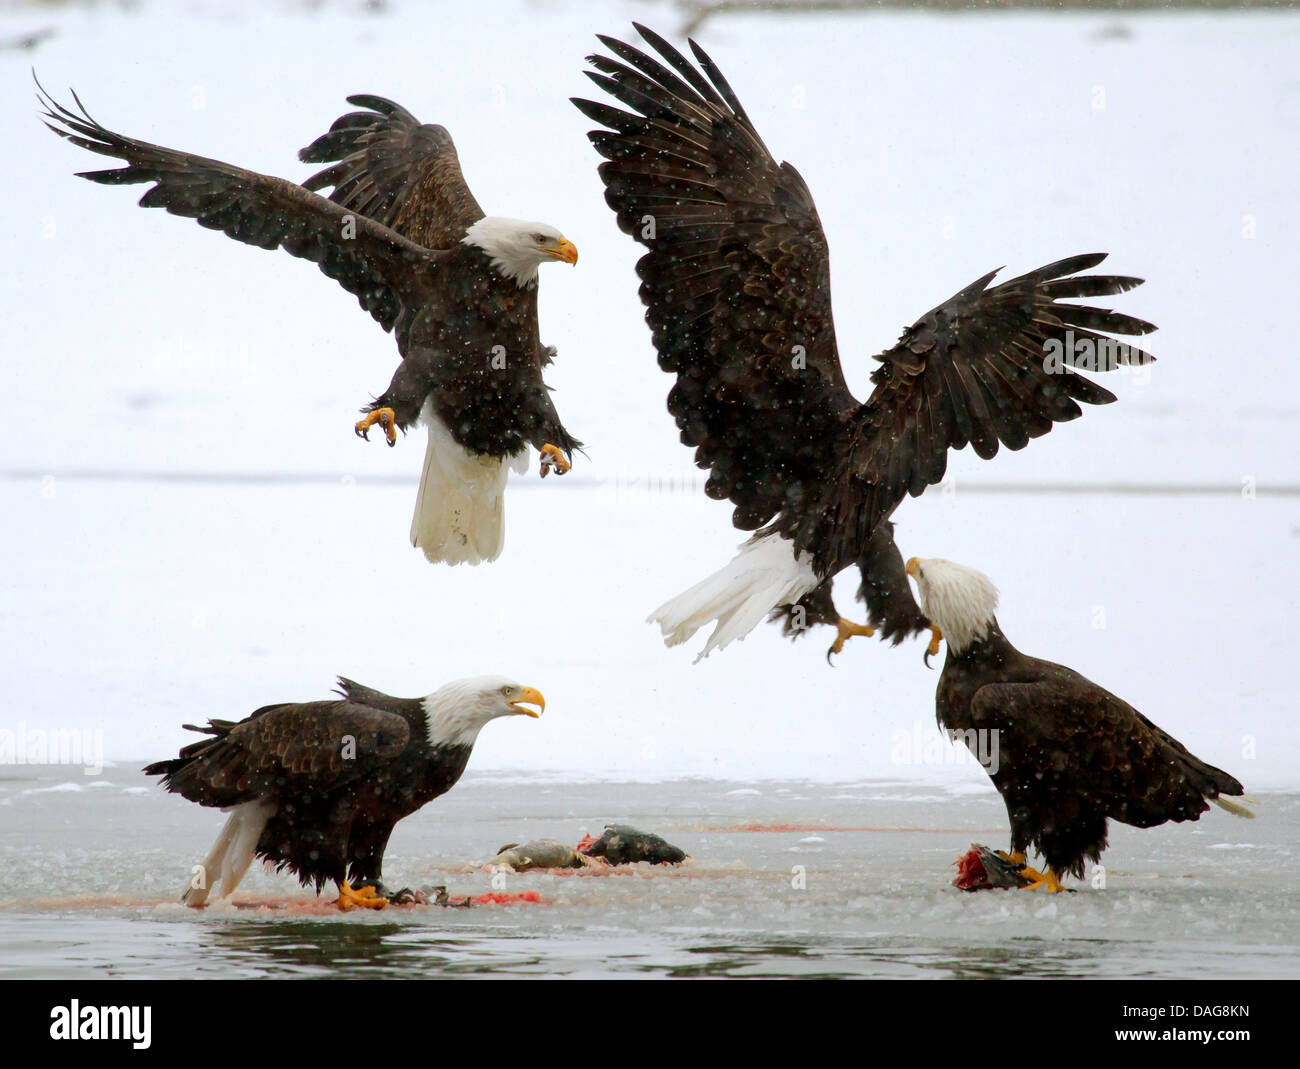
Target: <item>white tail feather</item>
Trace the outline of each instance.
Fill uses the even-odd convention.
[[[1254,812],[1239,803],[1221,796],[1212,800],[1215,805],[1236,816],[1244,818],[1254,818]],[[1241,796],[1246,800],[1255,805],[1259,804],[1256,800],[1247,796]]]
[[[497,559],[504,545],[504,491],[510,467],[521,472],[527,469],[527,452],[522,450],[507,462],[497,458],[472,453],[460,447],[426,401],[421,417],[428,427],[428,445],[410,533],[411,542],[432,562],[475,565]]]
[[[728,565],[658,608],[648,619],[659,624],[668,647],[687,641],[700,627],[716,619],[717,625],[695,662],[735,640],[742,639],[775,607],[795,602],[818,585],[819,580],[807,555],[795,556],[791,542],[774,534],[750,539]]]
[[[221,889],[218,898],[226,898],[233,892],[248,870],[255,856],[257,843],[267,823],[277,810],[271,802],[253,801],[235,806],[195,879],[190,882],[182,897],[183,904],[196,908],[204,906],[219,882]]]

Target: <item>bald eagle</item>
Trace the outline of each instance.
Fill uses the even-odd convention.
[[[1105,404],[1116,398],[1076,371],[1150,362],[1151,356],[1102,332],[1140,336],[1156,328],[1140,319],[1072,301],[1121,293],[1141,283],[1134,277],[1079,274],[1101,264],[1106,254],[1075,255],[994,286],[990,271],[908,327],[871,376],[875,389],[864,405],[849,392],[841,367],[832,323],[828,248],[811,194],[795,168],[772,157],[726,79],[702,48],[691,41],[698,68],[655,32],[635,26],[659,58],[610,37],[599,37],[615,58],[593,54],[588,77],[627,109],[575,97],[574,104],[601,127],[588,135],[605,162],[598,169],[619,226],[649,250],[638,263],[642,297],[661,368],[677,376],[667,404],[699,466],[710,470],[706,494],[733,502],[735,527],[757,532],[729,565],[652,613],[670,646],[716,620],[701,656],[749,633],[772,609],[795,604],[817,590],[821,613],[830,613],[828,580],[847,566],[859,566],[871,624],[896,641],[928,626],[906,583],[888,519],[903,499],[943,479],[948,449],[970,446],[986,460],[1002,446],[1015,450],[1082,412],[1078,404]]]
[[[144,772],[161,777],[165,788],[203,806],[219,807],[231,814],[208,856],[183,894],[184,903],[201,908],[220,882],[219,899],[231,895],[256,857],[288,870],[319,893],[327,880],[339,886],[339,907],[383,908],[390,896],[382,887],[380,866],[394,824],[453,787],[464,771],[480,729],[492,719],[513,715],[540,716],[546,702],[539,691],[502,677],[486,676],[453,681],[423,699],[399,699],[342,678],[338,682],[339,700],[264,706],[242,721],[210,720],[207,727],[185,726],[210,737],[184,747],[177,758],[148,765]]]
[[[1031,887],[1060,892],[1062,875],[1083,876],[1086,859],[1096,863],[1107,844],[1108,819],[1142,828],[1197,819],[1213,802],[1236,816],[1253,817],[1251,810],[1222,796],[1244,796],[1243,787],[1234,777],[1202,761],[1126,702],[1069,668],[1022,654],[1008,642],[995,617],[998,595],[990,578],[973,569],[944,560],[911,558],[905,567],[916,581],[925,613],[939,628],[949,648],[937,688],[936,713],[940,728],[960,735],[971,748],[998,754],[986,767],[1007,808],[1011,829],[1011,862],[1024,867],[1031,846],[1046,860],[1047,873],[1025,868]]]
[[[366,110],[347,113],[299,155],[305,162],[330,163],[302,185],[133,139],[107,129],[91,118],[74,94],[79,114],[58,104],[41,91],[46,126],[83,149],[125,161],[124,168],[81,173],[80,177],[108,185],[154,183],[139,203],[193,219],[240,242],[310,260],[355,297],[385,331],[394,332],[402,359],[387,390],[365,407],[355,430],[363,438],[378,423],[391,447],[397,433],[420,421],[428,427],[428,446],[409,538],[431,562],[476,564],[497,558],[504,541],[503,492],[510,467],[523,472],[529,444],[541,453],[541,474],[566,472],[579,442],[563,428],[541,374],[554,351],[539,341],[537,271],[544,262],[576,263],[578,251],[554,226],[484,215],[464,180],[451,137],[442,126],[419,124],[408,111],[382,97],[359,95],[347,99]],[[332,187],[330,200],[312,191]]]

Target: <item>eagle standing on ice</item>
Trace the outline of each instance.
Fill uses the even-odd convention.
[[[913,558],[905,566],[918,585],[923,611],[940,630],[949,647],[936,692],[936,717],[943,730],[963,733],[969,744],[974,731],[996,740],[997,762],[990,776],[1006,804],[1011,828],[1011,860],[1031,881],[1029,888],[1061,892],[1061,876],[1083,877],[1086,859],[1096,863],[1106,846],[1110,818],[1140,828],[1198,819],[1212,802],[1236,816],[1253,817],[1251,810],[1222,796],[1243,796],[1243,787],[1234,777],[1200,760],[1130,705],[1069,668],[1022,654],[1008,642],[995,617],[998,593],[987,575],[945,560]],[[1046,860],[1046,874],[1024,867],[1030,846]]]
[[[165,788],[201,805],[219,807],[231,814],[202,867],[183,895],[184,903],[198,909],[220,885],[217,898],[229,897],[256,857],[290,871],[319,893],[327,880],[339,886],[339,907],[383,908],[391,898],[380,883],[383,856],[395,823],[453,787],[463,773],[480,730],[493,719],[514,715],[540,716],[546,702],[539,691],[501,677],[486,676],[453,681],[424,699],[400,699],[340,678],[340,700],[268,705],[239,722],[212,719],[207,727],[185,726],[210,736],[183,748],[177,758],[148,765],[144,772],[162,777]]]
[[[551,225],[485,216],[463,179],[453,142],[443,126],[419,124],[405,109],[381,97],[358,95],[347,99],[365,110],[346,114],[300,155],[302,161],[331,164],[301,185],[110,132],[90,117],[75,94],[79,115],[41,93],[47,127],[82,148],[127,162],[125,167],[79,175],[102,184],[155,183],[139,204],[163,209],[248,244],[310,260],[349,291],[385,330],[394,332],[402,360],[387,390],[366,407],[355,431],[364,438],[377,423],[392,447],[397,431],[422,420],[428,427],[428,445],[411,531],[411,541],[433,562],[476,564],[496,559],[504,542],[503,495],[509,469],[524,471],[528,444],[541,453],[541,475],[569,470],[571,453],[581,445],[561,424],[541,374],[554,352],[539,341],[537,273],[542,262],[577,262],[576,248]],[[332,186],[330,200],[312,191]]]
[[[605,162],[598,169],[620,228],[650,250],[638,262],[642,298],[661,367],[677,377],[667,404],[699,467],[711,469],[706,494],[733,502],[735,527],[756,532],[729,566],[658,608],[652,616],[672,646],[716,620],[701,656],[744,636],[773,610],[804,602],[813,622],[839,623],[839,640],[880,629],[896,642],[929,626],[910,591],[888,519],[903,499],[943,479],[948,449],[969,445],[986,460],[1002,446],[1015,450],[1082,412],[1078,404],[1105,404],[1116,397],[1077,372],[1150,362],[1150,355],[1099,332],[1144,335],[1155,327],[1125,314],[1067,301],[1122,293],[1140,283],[1139,278],[1078,274],[1102,263],[1105,254],[1076,255],[991,287],[991,271],[918,320],[880,360],[866,404],[850,394],[841,368],[832,319],[828,247],[811,195],[798,171],[772,157],[726,79],[703,50],[691,41],[698,69],[658,34],[636,25],[659,59],[608,36],[598,38],[618,58],[590,55],[592,81],[628,109],[576,98],[574,104],[601,127],[588,135]],[[828,583],[838,572],[857,564],[871,627],[851,623],[834,612]]]

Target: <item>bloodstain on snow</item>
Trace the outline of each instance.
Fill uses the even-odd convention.
[[[763,832],[786,833],[916,833],[951,835],[968,833],[973,829],[956,829],[916,827],[858,826],[829,826],[818,824],[737,824],[707,827],[705,831],[715,833],[759,833]],[[993,832],[997,829],[978,829],[987,832]]]

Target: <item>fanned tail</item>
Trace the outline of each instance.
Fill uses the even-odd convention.
[[[774,533],[751,538],[727,566],[657,608],[648,619],[659,624],[668,646],[679,645],[706,624],[716,619],[717,625],[695,663],[711,652],[745,636],[778,606],[797,601],[820,583],[806,554],[796,559],[791,542]]]
[[[471,453],[459,445],[426,401],[422,416],[430,434],[410,534],[411,542],[433,563],[477,565],[497,559],[504,545],[504,491],[510,468],[521,472],[526,469],[527,455],[522,451],[509,461]]]

